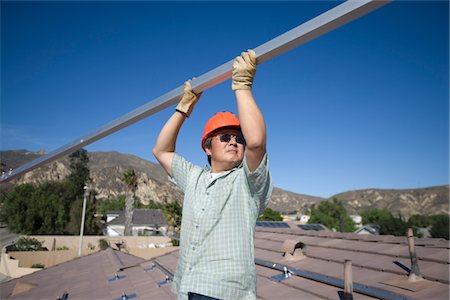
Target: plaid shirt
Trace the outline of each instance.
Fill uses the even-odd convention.
[[[266,154],[257,170],[251,173],[248,168],[245,158],[239,166],[221,174],[216,179],[211,179],[211,172],[209,166],[202,168],[194,165],[175,153],[172,164],[172,178],[184,193],[183,213],[181,229],[179,259],[172,287],[173,291],[178,294],[178,299],[187,299],[187,293],[192,292],[220,299],[256,299],[256,271],[254,261],[254,251],[253,238],[256,221],[259,215],[264,209],[270,198],[272,190],[272,182],[268,167],[268,159]]]

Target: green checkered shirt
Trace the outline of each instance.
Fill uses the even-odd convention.
[[[183,213],[181,229],[179,259],[172,287],[173,291],[178,294],[178,299],[187,299],[187,293],[192,292],[220,299],[256,299],[256,273],[254,261],[254,249],[253,238],[256,221],[259,215],[265,208],[270,198],[272,190],[272,183],[270,173],[268,169],[268,159],[266,154],[257,170],[251,173],[248,168],[245,158],[239,166],[220,175],[217,179],[212,180],[209,166],[202,168],[187,161],[175,153],[172,164],[172,178],[184,193]]]

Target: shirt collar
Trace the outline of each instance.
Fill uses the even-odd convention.
[[[243,159],[240,164],[237,166],[229,170],[225,171],[224,171],[222,175],[224,175],[228,174],[233,171],[235,170],[243,167]],[[209,165],[205,165],[203,169],[206,172],[210,173],[211,171],[211,166],[208,164]],[[218,176],[221,177],[223,176]]]

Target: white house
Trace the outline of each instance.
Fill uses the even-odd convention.
[[[166,235],[167,231],[167,222],[164,215],[160,209],[134,209],[131,223],[132,227],[132,235],[135,236],[144,235],[155,236]],[[125,211],[107,211],[107,222],[103,232],[104,235],[109,236],[123,236],[125,227]]]

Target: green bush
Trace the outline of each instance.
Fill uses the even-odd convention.
[[[32,265],[31,268],[43,268],[46,266],[44,264],[36,263]]]
[[[332,200],[321,201],[318,205],[314,205],[311,209],[311,216],[307,224],[316,224],[316,223],[324,225],[328,228],[333,229],[343,232],[352,232],[356,229],[355,224],[351,218],[348,215],[341,201],[334,197]]]
[[[14,245],[10,246],[7,247],[7,251],[48,251],[48,249],[42,246],[42,242],[41,242],[34,238],[26,237],[21,237]]]
[[[101,250],[105,250],[110,247],[109,242],[105,239],[99,239],[99,247]]]
[[[445,214],[440,214],[442,215],[435,215],[431,217],[432,221],[432,226],[430,232],[431,236],[434,238],[443,238],[449,240],[449,215]]]
[[[259,216],[258,221],[282,221],[283,219],[280,213],[280,212],[272,210],[271,208],[265,208],[265,209],[262,214],[262,215]]]

